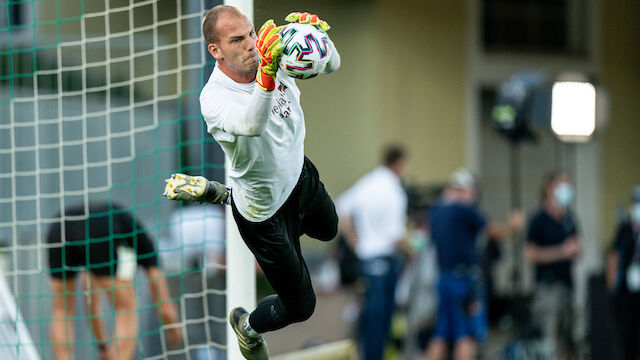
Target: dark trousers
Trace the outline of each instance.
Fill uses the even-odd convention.
[[[363,359],[370,360],[381,360],[389,337],[392,316],[395,308],[394,295],[400,268],[399,262],[391,256],[360,261],[360,274],[366,282],[366,287],[359,322],[359,341]]]
[[[623,357],[626,360],[635,360],[640,359],[640,294],[619,293],[614,296],[614,302],[616,321],[617,326],[622,345]]]
[[[276,294],[263,299],[251,314],[249,320],[253,329],[260,333],[279,329],[292,323],[306,320],[313,314],[316,300],[307,266],[302,255],[300,245],[300,237],[303,233],[326,242],[336,237],[338,220],[334,204],[319,178],[318,170],[306,156],[298,183],[285,203],[271,218],[261,222],[252,222],[244,219],[232,203],[233,214],[243,240],[254,256]]]

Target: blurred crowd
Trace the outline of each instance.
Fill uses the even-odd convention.
[[[403,182],[407,154],[402,146],[392,145],[384,150],[381,165],[358,180],[336,200],[341,231],[336,254],[340,266],[341,282],[353,295],[353,300],[345,309],[345,318],[352,320],[359,358],[367,360],[388,359],[540,359],[574,359],[591,357],[588,331],[579,320],[586,315],[577,312],[590,311],[576,305],[574,268],[582,250],[580,222],[572,208],[575,203],[576,192],[571,177],[564,171],[553,172],[541,179],[539,204],[536,209],[514,209],[504,214],[502,219],[490,219],[479,206],[480,181],[470,170],[460,168],[454,172],[446,184],[432,191],[428,201],[416,204]],[[610,292],[597,295],[604,298],[605,317],[612,328],[609,358],[640,359],[640,240],[640,186],[633,188],[628,215],[619,225],[607,257],[606,287]],[[534,285],[532,290],[506,296],[499,295],[495,289],[494,268],[501,255],[501,242],[520,242],[519,255],[533,270]]]

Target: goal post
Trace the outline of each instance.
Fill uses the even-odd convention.
[[[38,353],[21,315],[16,305],[15,300],[6,281],[2,268],[0,268],[0,358],[8,360],[28,359],[29,360],[41,360]]]

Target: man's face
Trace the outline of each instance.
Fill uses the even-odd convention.
[[[392,166],[392,170],[399,176],[403,176],[406,172],[407,167],[406,160],[407,159],[401,158]]]
[[[550,200],[557,205],[563,208],[568,207],[573,200],[575,195],[575,191],[567,175],[561,173],[551,184],[549,190],[547,194],[549,200]]]
[[[219,39],[218,43],[214,44],[209,44],[209,50],[219,63],[220,66],[226,67],[235,72],[243,74],[256,72],[259,59],[256,47],[256,34],[253,24],[244,16],[228,12],[222,14],[217,24]]]

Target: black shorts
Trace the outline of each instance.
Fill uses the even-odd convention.
[[[49,254],[49,264],[51,277],[59,279],[73,279],[77,272],[85,269],[91,272],[97,276],[113,276],[117,270],[118,253],[113,245],[113,241],[106,239],[105,240],[75,241],[68,241],[64,243],[50,243]]]
[[[301,252],[299,239],[301,235],[306,234],[312,237],[323,240],[331,240],[336,236],[338,219],[334,204],[319,178],[318,171],[310,160],[305,157],[302,171],[298,183],[285,203],[271,218],[261,222],[251,222],[242,217],[232,201],[233,215],[244,242],[254,255],[269,282],[275,291],[281,298],[283,302],[301,300],[313,292],[311,281],[307,267]]]
[[[47,234],[49,268],[51,278],[61,279],[72,279],[80,270],[87,270],[98,276],[117,276],[126,278],[131,277],[138,264],[147,268],[158,265],[157,253],[151,240],[142,229],[138,221],[115,205],[98,203],[90,206],[89,215],[85,215],[85,211],[82,205],[65,210],[66,220],[52,224]],[[125,261],[125,266],[120,258],[126,255],[132,257],[133,261]]]

